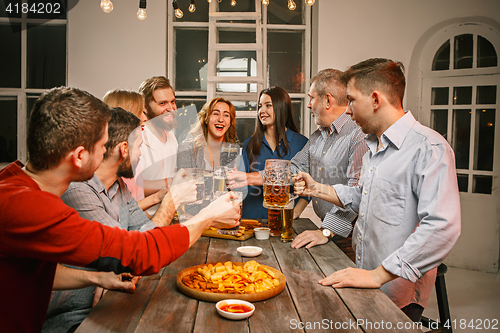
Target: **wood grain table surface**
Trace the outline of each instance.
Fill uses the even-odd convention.
[[[258,240],[251,238],[245,241],[238,241],[206,237],[202,237],[181,257],[156,275],[142,278],[133,294],[114,291],[109,291],[91,312],[78,329],[76,333],[121,332],[227,332],[231,333],[248,332],[325,332],[329,331],[342,332],[421,332],[384,293],[377,289],[356,289],[352,288],[336,289],[318,284],[319,280],[338,270],[356,265],[332,242],[308,249],[292,249],[289,243],[282,243],[278,237],[272,237],[268,240]],[[238,321],[227,320],[218,314],[213,303],[196,300],[182,294],[176,286],[176,276],[181,270],[200,264],[230,261],[237,262],[253,260],[281,271],[286,277],[286,287],[282,292],[273,298],[254,303],[256,310],[250,318]],[[241,257],[236,250],[241,245],[259,246],[263,248],[262,254],[254,258]],[[318,228],[308,219],[297,219],[293,221],[295,234]]]

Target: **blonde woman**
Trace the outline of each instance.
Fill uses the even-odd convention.
[[[120,107],[136,115],[141,120],[141,127],[148,120],[145,113],[145,103],[143,95],[131,90],[115,89],[107,92],[102,100],[110,107]],[[166,188],[157,192],[145,197],[143,187],[137,185],[135,178],[122,178],[138,203],[140,208],[144,211],[153,206],[160,203],[167,192]],[[137,175],[136,169],[133,174]]]

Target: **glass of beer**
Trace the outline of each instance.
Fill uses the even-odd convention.
[[[212,200],[214,192],[214,176],[212,171],[208,170],[204,170],[203,172],[204,178],[204,187],[205,185],[204,191],[204,200],[208,200],[208,201]]]
[[[293,239],[293,219],[294,205],[295,201],[291,200],[286,208],[280,211],[281,213],[282,230],[281,235],[281,241],[284,242],[291,242]]]
[[[297,197],[297,196],[290,197],[291,167],[291,162],[287,160],[271,159],[267,159],[265,165],[264,176],[263,193],[264,197],[263,204],[264,207],[270,209],[279,209],[281,210],[288,206],[289,202]]]
[[[203,201],[205,193],[205,185],[204,174],[203,169],[199,168],[188,168],[184,170],[186,170],[188,174],[188,178],[189,177],[195,178],[194,179],[196,187],[196,200],[193,202],[187,205],[201,204],[204,202]]]
[[[281,236],[282,230],[282,223],[281,214],[283,210],[273,209],[269,209],[268,212],[268,226],[270,229],[270,236]]]
[[[213,184],[214,190],[213,188],[214,193],[218,191],[227,191],[226,180],[227,182],[227,176],[226,176],[228,169],[226,166],[217,166],[214,168],[213,177]]]
[[[239,156],[240,148],[238,144],[236,143],[223,142],[221,146],[220,157],[220,165],[222,166],[226,166],[233,167],[238,156]]]

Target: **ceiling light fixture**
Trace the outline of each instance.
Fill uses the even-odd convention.
[[[196,11],[195,0],[191,0],[191,3],[188,9],[190,13],[191,12],[192,13]]]
[[[101,0],[101,4],[100,5],[102,10],[106,13],[110,13],[113,9],[113,3],[109,0]]]
[[[147,3],[146,0],[140,0],[139,5],[139,9],[137,13],[137,18],[140,20],[142,20],[146,19],[147,15],[146,11],[146,7]]]

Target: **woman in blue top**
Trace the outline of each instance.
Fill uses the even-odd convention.
[[[283,88],[277,86],[262,90],[259,95],[258,112],[258,121],[253,135],[244,142],[242,153],[242,166],[245,171],[235,171],[227,174],[230,188],[237,188],[248,186],[248,193],[243,202],[242,218],[255,218],[268,219],[268,210],[262,206],[263,199],[262,178],[258,171],[264,170],[266,159],[282,159],[291,160],[304,146],[308,140],[305,136],[299,134],[293,118],[293,112],[291,100],[287,92]],[[307,201],[301,198],[301,205],[307,205]]]

